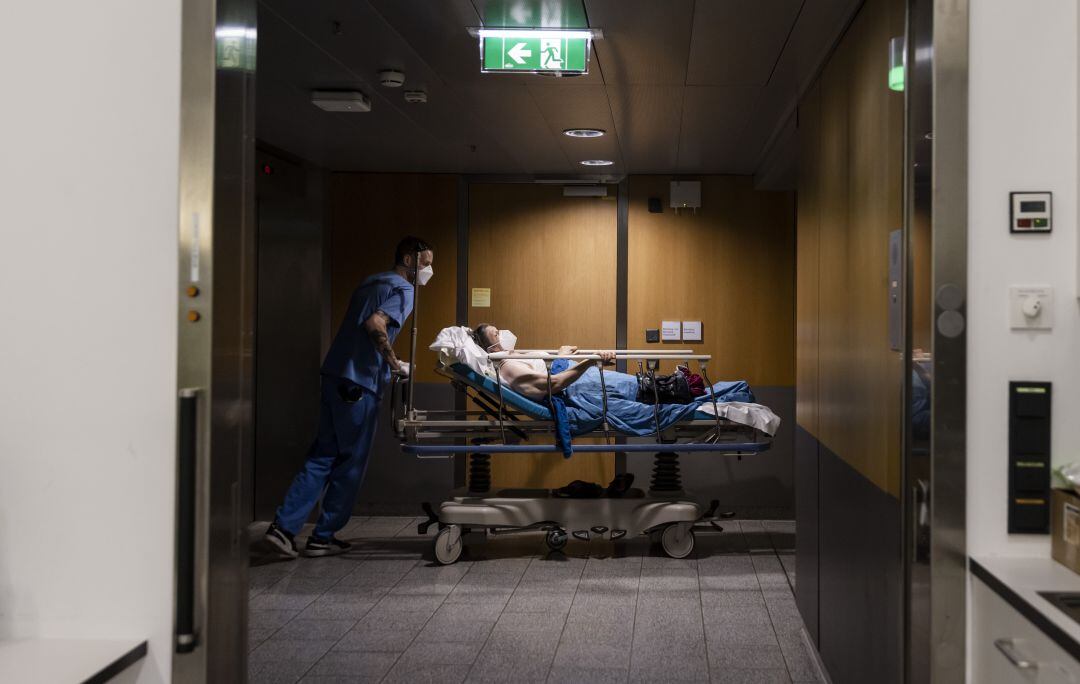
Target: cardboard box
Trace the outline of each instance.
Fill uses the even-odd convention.
[[[1051,522],[1052,558],[1075,572],[1080,573],[1080,495],[1069,489],[1053,489],[1051,496]]]

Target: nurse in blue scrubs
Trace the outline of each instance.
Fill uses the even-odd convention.
[[[366,468],[375,433],[381,391],[393,372],[405,377],[410,371],[409,364],[396,358],[392,345],[413,310],[414,284],[425,285],[433,275],[431,246],[419,238],[408,237],[397,245],[393,270],[370,276],[354,291],[346,314],[321,368],[321,406],[318,435],[310,449],[303,467],[294,479],[265,536],[268,542],[286,556],[295,559],[299,554],[294,538],[322,496],[321,513],[304,549],[307,556],[335,555],[349,550],[350,544],[334,536],[349,520]]]

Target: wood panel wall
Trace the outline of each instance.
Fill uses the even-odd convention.
[[[433,279],[420,291],[420,312],[416,364],[418,381],[442,383],[444,379],[433,372],[437,357],[426,348],[441,329],[456,322],[457,254],[457,176],[429,174],[372,174],[340,173],[331,175],[327,204],[328,241],[327,246],[330,273],[331,335],[335,334],[345,313],[351,293],[368,275],[393,268],[395,246],[403,237],[415,235],[428,241],[433,247]],[[395,341],[395,350],[401,359],[409,359],[410,323]]]
[[[518,336],[520,348],[548,348],[570,343],[585,348],[613,348],[615,344],[616,240],[616,202],[608,199],[563,197],[561,186],[530,184],[472,184],[469,193],[469,287],[491,288],[491,307],[469,309],[470,326],[484,322],[512,330]],[[492,476],[495,486],[536,487],[560,487],[575,479],[606,483],[614,476],[614,458],[608,454],[579,454],[568,460],[557,454],[495,456],[492,460]]]
[[[901,355],[890,350],[887,323],[889,233],[902,225],[903,96],[886,88],[888,39],[904,33],[903,2],[867,0],[816,82],[799,105],[800,162],[798,236],[797,406],[799,424],[880,488],[898,497],[900,489],[900,419]]]
[[[751,176],[714,176],[694,177],[702,182],[702,206],[696,214],[685,211],[679,214],[668,207],[671,176],[632,176],[629,181],[628,344],[630,348],[665,347],[645,342],[645,328],[658,328],[663,320],[700,320],[703,324],[703,342],[667,344],[675,348],[690,348],[713,356],[708,372],[712,381],[743,379],[754,385],[794,385],[794,237],[795,210],[793,193],[754,191]],[[648,198],[661,197],[663,212],[648,212]]]

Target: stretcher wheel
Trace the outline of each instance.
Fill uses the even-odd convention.
[[[450,525],[440,530],[436,536],[434,542],[434,554],[436,559],[440,564],[448,565],[455,563],[461,556],[463,549],[463,543],[461,537],[462,531],[459,525]]]
[[[546,542],[551,550],[560,550],[565,547],[568,541],[568,535],[566,531],[560,528],[549,530],[546,536]]]
[[[692,529],[687,526],[679,524],[672,524],[665,528],[661,536],[661,545],[664,552],[670,557],[678,559],[684,558],[692,552],[695,542],[695,537]]]

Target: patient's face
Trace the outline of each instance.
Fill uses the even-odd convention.
[[[489,352],[502,351],[501,347],[498,345],[499,329],[492,325],[490,325],[483,329],[483,348]]]

